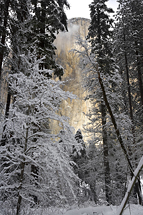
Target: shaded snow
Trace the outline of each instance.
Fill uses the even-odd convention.
[[[46,209],[41,208],[37,209],[26,209],[26,206],[22,214],[27,215],[64,215],[117,215],[117,212],[119,207],[115,206],[108,206],[102,205],[104,206],[98,206],[94,207],[92,206],[80,208],[74,207],[76,208],[69,210],[64,209],[66,208],[52,208],[52,207],[47,209],[45,208]],[[123,215],[143,215],[143,206],[137,205],[127,205],[123,213]],[[4,215],[7,214],[11,215],[14,214],[9,211],[11,210],[5,210],[4,212],[0,211],[0,215]]]
[[[114,206],[99,206],[95,207],[91,207],[76,209],[70,210],[63,214],[66,215],[116,215],[117,213],[117,211],[118,207]],[[143,215],[143,207],[139,205],[130,205],[126,207],[124,211],[123,215]]]
[[[113,211],[113,207],[111,206],[100,206],[96,207],[89,207],[77,209],[74,209],[66,212],[64,215],[98,215],[96,214],[100,215],[105,214],[112,215],[112,214],[114,215],[114,213],[112,213]]]

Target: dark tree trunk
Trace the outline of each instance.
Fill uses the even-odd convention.
[[[7,119],[9,115],[9,111],[10,107],[11,97],[10,88],[8,88],[7,100],[5,114],[5,119]]]
[[[8,118],[9,114],[10,105],[11,101],[11,97],[10,88],[8,88],[7,100],[5,114],[5,124],[3,128],[2,139],[1,140],[1,144],[2,146],[6,145],[7,138],[5,132],[6,126],[6,122]]]
[[[128,94],[129,102],[130,116],[132,123],[132,128],[133,140],[133,144],[135,144],[135,129],[134,124],[133,109],[132,104],[131,93],[130,86],[129,75],[129,71],[128,67],[129,69],[128,65],[127,54],[125,50],[125,64],[126,70],[127,82]]]
[[[130,117],[133,122],[133,116],[132,105],[131,92],[130,88],[129,75],[129,71],[128,62],[126,50],[125,50],[124,54],[125,60],[125,64],[126,72],[127,82],[128,94],[129,102],[130,116]],[[126,41],[125,38],[125,33],[124,36],[124,43]]]
[[[112,204],[111,187],[110,169],[109,163],[108,152],[108,142],[107,137],[106,120],[106,107],[104,103],[102,101],[101,103],[101,107],[102,123],[102,128],[103,144],[103,149],[104,159],[104,163],[105,179],[105,189],[106,201],[110,204]]]
[[[138,170],[136,176],[133,178],[132,179],[131,187],[130,185],[127,191],[126,194],[126,195],[122,201],[121,206],[122,204],[122,206],[118,212],[119,215],[122,215],[123,213],[123,211],[127,203],[132,190],[135,184],[138,179],[140,173],[143,167],[143,165],[140,166],[140,163],[139,166],[137,168]]]
[[[6,30],[8,21],[8,17],[9,13],[8,12],[10,1],[11,0],[5,0],[4,3],[4,15],[3,30],[1,40],[1,45],[3,46],[0,53],[0,91],[1,93],[1,89],[2,73],[2,66],[4,55],[5,44],[6,38]]]
[[[106,120],[106,107],[103,101],[101,103],[101,108],[102,124],[102,128],[103,146],[104,163],[105,179],[105,189],[106,201],[110,204],[112,204],[111,187],[110,169],[109,163],[108,152],[108,142],[107,137]],[[98,42],[100,46],[99,49],[99,67],[103,68],[103,63],[100,57],[102,58],[102,52],[101,35],[101,19],[100,14],[101,12],[99,8],[97,8],[98,18],[98,33],[97,38],[98,36]],[[104,69],[103,70],[104,72]]]
[[[90,184],[90,188],[93,195],[93,199],[95,203],[96,204],[97,204],[97,200],[96,187],[96,179],[94,182]]]
[[[128,91],[129,105],[130,113],[130,117],[132,121],[132,130],[133,138],[133,142],[134,146],[136,144],[135,139],[135,131],[134,122],[133,113],[131,94],[130,86],[129,75],[129,71],[128,62],[126,50],[125,51],[125,65],[126,71],[127,81]],[[141,190],[140,181],[141,180],[138,180],[135,185],[133,190],[133,194],[135,201],[136,204],[138,202],[137,199],[138,197],[139,201],[139,203],[142,204]],[[132,156],[132,151],[129,146],[130,155]],[[138,63],[138,61],[137,59],[138,69],[140,72],[140,67]],[[125,33],[124,36],[124,42],[126,41],[125,37]],[[141,81],[141,85],[142,87],[142,83]],[[140,84],[140,81],[139,82]],[[136,158],[135,159],[136,161]]]
[[[25,163],[25,155],[23,158],[23,162],[22,160],[20,167],[21,166],[20,181],[19,190],[18,195],[17,208],[16,215],[19,215],[21,206],[22,197],[20,193],[20,191],[22,188],[23,181],[24,177]],[[28,137],[28,127],[26,130],[25,144],[24,149],[24,153],[23,151],[24,155],[27,149]]]
[[[103,83],[102,79],[100,75],[100,72],[98,72],[98,77],[102,92],[103,92],[103,96],[105,103],[110,115],[112,123],[113,123],[117,137],[118,137],[118,140],[123,151],[128,163],[130,169],[131,175],[132,178],[134,175],[134,169],[132,164],[127,150],[125,146],[121,135],[117,125],[116,120],[113,113],[109,103],[107,97]],[[142,204],[142,196],[140,195],[141,193],[139,189],[138,192],[138,196],[140,200],[140,204]],[[141,185],[138,185],[138,189],[140,186]]]
[[[143,92],[142,77],[141,68],[141,64],[139,56],[138,49],[136,48],[136,53],[137,61],[137,65],[138,77],[139,87],[141,99],[141,104],[143,107]],[[137,42],[135,42],[136,47],[137,47]]]

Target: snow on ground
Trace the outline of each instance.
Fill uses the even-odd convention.
[[[79,208],[75,207],[74,209],[58,208],[51,208],[53,207],[46,209],[41,208],[35,209],[25,209],[22,214],[27,215],[117,215],[117,211],[118,207],[116,206],[108,206],[102,205],[104,206],[91,206]],[[143,206],[137,205],[127,205],[122,215],[143,215]],[[2,211],[0,211],[0,215],[11,215],[15,214],[14,211],[8,210],[5,209],[2,213]]]
[[[65,211],[67,210],[62,208],[55,209],[57,208],[51,208],[47,210],[46,209],[41,211],[36,211],[39,213],[29,213],[28,215],[47,215],[117,215],[118,206],[108,206],[102,205],[104,206],[95,206],[97,207],[90,206],[81,208],[77,208]],[[123,213],[123,215],[143,215],[143,207],[139,205],[127,205]]]
[[[119,207],[111,206],[99,206],[95,207],[89,207],[77,209],[70,210],[63,214],[66,215],[116,215],[117,213],[117,208]],[[127,206],[124,211],[123,215],[143,215],[143,207],[139,205],[129,205],[131,206]]]

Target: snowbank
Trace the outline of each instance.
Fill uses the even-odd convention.
[[[26,208],[24,209],[22,214],[27,215],[117,215],[117,212],[119,207],[115,206],[108,206],[102,205],[104,206],[93,206],[78,208],[74,207],[76,208],[70,210],[66,210],[66,208],[58,208],[52,207],[45,209],[47,208],[42,208],[34,209]],[[123,213],[123,215],[143,215],[143,207],[139,205],[127,205]],[[5,208],[5,210],[0,210],[0,215],[7,215],[7,214],[11,215],[15,214],[14,211]]]
[[[63,214],[66,215],[116,215],[117,213],[118,207],[114,206],[98,206],[96,207],[89,207],[77,209],[70,210]],[[128,205],[125,209],[123,215],[143,215],[143,207],[139,205]],[[57,215],[56,213],[55,215]]]

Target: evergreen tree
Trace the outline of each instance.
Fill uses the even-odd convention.
[[[8,77],[9,91],[10,98],[7,104],[6,115],[7,116],[3,126],[3,134],[1,148],[1,155],[0,159],[1,163],[0,175],[1,181],[1,200],[6,204],[9,202],[11,206],[16,205],[17,215],[21,212],[21,206],[28,202],[37,203],[45,205],[60,203],[70,202],[75,198],[74,189],[74,183],[77,177],[73,174],[73,170],[69,164],[69,158],[64,149],[63,144],[58,142],[61,134],[52,135],[49,126],[49,120],[56,120],[60,122],[65,133],[66,140],[65,144],[69,149],[71,141],[75,141],[72,136],[69,125],[64,118],[57,115],[60,102],[64,99],[71,98],[75,98],[67,92],[62,91],[60,87],[63,83],[59,81],[57,82],[49,79],[59,66],[54,63],[54,52],[55,48],[53,44],[55,38],[55,33],[61,29],[64,30],[64,24],[61,23],[66,21],[66,14],[63,20],[62,13],[64,14],[63,5],[68,2],[54,1],[50,1],[48,6],[48,1],[36,1],[35,5],[32,1],[19,1],[17,2],[13,1],[11,5],[11,11],[13,14],[10,20],[11,44],[11,55],[7,63],[11,65],[11,70]],[[45,20],[44,27],[41,25],[44,18]],[[34,4],[34,10],[31,14],[32,8],[32,4]],[[32,25],[36,19],[35,26]],[[48,50],[49,55],[45,55]],[[40,27],[38,24],[40,19]],[[58,19],[58,23],[54,22]]]
[[[87,173],[89,173],[86,176],[86,183],[89,184],[91,190],[91,194],[90,199],[94,201],[97,204],[99,201],[99,194],[102,188],[104,187],[100,184],[103,184],[103,177],[102,166],[103,162],[102,160],[102,156],[99,158],[97,154],[100,153],[101,148],[100,150],[99,148],[97,149],[95,145],[95,141],[90,141],[90,143],[88,149],[88,158],[86,164]]]
[[[10,6],[13,12],[14,13],[12,18],[9,18],[10,29],[11,35],[10,40],[11,38],[11,48],[10,55],[12,55],[12,60],[9,61],[7,56],[6,64],[9,69],[9,71],[6,72],[10,74],[10,69],[12,73],[13,73],[18,71],[20,64],[20,56],[18,56],[19,53],[24,46],[25,42],[26,35],[21,31],[26,29],[22,29],[25,22],[29,18],[30,14],[29,7],[29,2],[27,1],[19,1],[18,3],[14,1],[12,1]],[[11,100],[12,95],[11,92],[10,85],[11,84],[7,83],[8,87],[7,98],[5,112],[4,120],[6,121],[8,119],[9,115],[9,111]],[[6,123],[3,127],[1,145],[5,145],[6,140],[7,142],[5,135],[4,137],[4,132],[6,127]]]
[[[138,1],[119,1],[119,7],[117,12],[115,34],[115,51],[117,62],[119,66],[121,74],[124,80],[124,97],[126,97],[126,109],[125,111],[129,113],[130,119],[132,120],[132,124],[131,129],[133,138],[127,137],[131,140],[128,146],[129,154],[133,162],[134,166],[136,166],[138,162],[141,155],[139,154],[140,148],[136,143],[142,139],[142,126],[140,123],[140,119],[142,119],[142,80],[141,73],[142,67],[140,61],[142,58],[142,41],[143,37],[141,29],[142,27],[142,10],[143,4],[142,6],[142,1]],[[134,196],[136,196],[136,192],[138,192],[139,200],[140,204],[142,201],[141,195],[139,193],[140,188],[134,188],[139,191],[134,191]],[[136,199],[137,202],[137,196]],[[138,116],[139,113],[139,118]]]
[[[115,48],[117,55],[117,62],[120,68],[123,77],[126,81],[127,84],[124,86],[125,94],[128,92],[129,109],[130,116],[134,125],[133,132],[137,133],[135,129],[136,126],[142,130],[142,125],[139,120],[142,119],[142,83],[142,74],[141,76],[142,67],[140,62],[142,58],[142,41],[143,37],[141,29],[142,29],[142,10],[143,4],[142,6],[142,1],[119,1],[119,8],[117,12],[117,24],[115,36]],[[143,136],[138,133],[137,136]],[[136,140],[136,133],[135,138]]]
[[[84,173],[82,168],[81,165],[84,164],[85,158],[86,158],[86,154],[85,143],[84,143],[82,134],[80,129],[79,128],[75,135],[75,138],[77,142],[76,146],[74,145],[73,144],[73,148],[71,156],[72,160],[74,161],[76,165],[75,166],[75,172],[78,176],[80,179],[84,181]]]
[[[90,116],[91,124],[90,122],[91,127],[87,127],[87,131],[90,131],[94,133],[97,131],[99,134],[100,123],[102,122],[99,114],[100,108],[100,103],[103,99],[106,105],[110,118],[106,115],[108,126],[107,132],[108,138],[108,152],[109,156],[108,156],[110,168],[112,173],[110,176],[112,178],[112,182],[115,180],[119,180],[115,186],[119,188],[118,184],[122,183],[118,176],[118,172],[116,175],[115,173],[117,169],[116,166],[110,165],[110,162],[116,162],[116,163],[120,162],[119,157],[122,154],[118,154],[118,143],[119,143],[123,153],[126,159],[130,172],[131,176],[133,176],[134,167],[133,166],[133,161],[129,154],[128,148],[130,141],[133,137],[131,133],[131,128],[132,124],[127,114],[124,110],[124,102],[121,92],[121,86],[122,80],[118,70],[118,68],[112,55],[112,41],[109,35],[107,40],[111,46],[109,46],[111,49],[111,55],[105,55],[105,59],[103,51],[103,61],[109,57],[111,63],[106,65],[108,69],[109,67],[109,72],[105,71],[105,72],[101,70],[101,65],[99,68],[99,63],[102,62],[102,58],[98,60],[99,52],[97,48],[96,53],[92,50],[92,45],[90,48],[88,41],[84,41],[80,37],[77,44],[82,47],[82,50],[76,50],[80,57],[81,61],[81,66],[84,72],[85,87],[89,90],[89,94],[86,99],[90,99],[93,103],[93,112],[89,113],[89,118]],[[114,187],[115,190],[114,184],[111,182],[111,189],[113,198],[112,199],[113,204],[116,202],[118,205],[121,201],[122,197],[118,197],[119,201],[114,201],[115,197],[115,194],[112,189]],[[126,175],[127,165],[123,161],[123,167],[121,167],[125,169],[125,178],[124,176],[126,182]],[[140,198],[139,190],[136,186],[136,192]],[[122,196],[126,189],[121,190],[121,196]],[[113,152],[112,150],[113,144],[116,146]],[[101,145],[101,139],[98,133],[99,140]],[[98,118],[97,120],[94,114],[97,114]],[[115,139],[117,134],[118,141]],[[102,50],[106,46],[102,46]],[[113,130],[112,123],[113,125],[115,130]],[[94,39],[97,39],[96,35]],[[91,40],[89,37],[89,43]],[[104,64],[103,68],[104,70],[104,66],[107,64]],[[110,65],[110,67],[107,66]]]
[[[87,188],[86,179],[88,173],[88,169],[86,168],[87,158],[86,152],[86,148],[81,131],[82,130],[78,129],[75,135],[76,145],[73,145],[72,152],[70,156],[71,158],[71,164],[73,167],[75,174],[78,176],[79,180],[79,185],[78,183],[79,188],[79,192],[78,196],[80,197],[79,201],[84,201],[88,199],[89,197],[89,189]]]
[[[27,30],[24,36],[28,38],[26,42],[29,44],[35,42],[36,44],[37,54],[37,58],[41,58],[46,56],[43,64],[38,66],[42,68],[54,70],[54,74],[60,78],[63,74],[63,68],[59,65],[55,63],[54,57],[56,48],[53,43],[56,38],[55,34],[59,32],[60,30],[64,31],[67,27],[67,19],[66,15],[64,11],[64,5],[69,6],[68,1],[55,1],[57,0],[47,1],[30,0],[28,1],[6,1],[5,4],[2,3],[1,9],[3,13],[1,14],[5,14],[6,18],[4,18],[5,22],[5,26],[3,27],[1,32],[2,36],[2,46],[4,49],[4,44],[6,39],[6,35],[7,23],[9,19],[9,28],[11,35],[10,39],[12,54],[14,54],[17,50],[17,43],[15,38],[17,38],[16,32],[20,30],[22,23],[27,22],[27,28],[30,23],[29,33]],[[8,90],[6,107],[5,112],[5,120],[8,118],[11,99],[11,94],[10,89],[8,83]],[[13,14],[12,17],[9,13],[10,9]],[[50,73],[44,75],[51,77]],[[16,65],[11,65],[12,70]],[[4,136],[2,142],[4,143]],[[3,57],[0,58],[3,61]],[[1,67],[2,65],[3,62],[1,62]],[[9,61],[8,64],[9,67]]]
[[[92,48],[92,53],[94,53],[97,58],[98,68],[98,70],[104,74],[109,74],[111,71],[112,59],[111,44],[110,40],[112,34],[110,29],[113,21],[114,20],[110,19],[108,14],[113,13],[112,9],[107,8],[106,1],[108,0],[104,0],[98,1],[94,0],[89,6],[90,8],[91,24],[90,22],[89,30],[87,38],[91,44]],[[109,164],[108,147],[108,141],[106,123],[106,107],[103,100],[101,100],[100,110],[101,114],[102,124],[103,147],[104,158],[105,178],[105,188],[106,198],[107,202],[112,203],[111,197],[111,193],[110,189],[111,187],[110,168]]]
[[[62,203],[61,196],[63,196],[63,201],[68,202],[74,197],[74,182],[76,177],[74,175],[69,163],[68,153],[65,153],[63,145],[58,143],[57,139],[61,135],[52,135],[47,125],[48,120],[56,120],[62,123],[65,134],[67,140],[64,144],[68,147],[74,140],[69,130],[70,129],[64,118],[57,115],[58,105],[62,99],[67,99],[71,95],[61,90],[60,86],[63,82],[56,82],[47,78],[42,74],[42,70],[39,70],[39,63],[43,63],[42,60],[36,60],[36,51],[31,53],[29,50],[28,55],[21,54],[21,63],[18,73],[10,74],[9,78],[11,86],[11,90],[16,96],[10,110],[9,117],[7,121],[7,125],[5,131],[8,141],[6,145],[1,146],[1,160],[3,160],[0,177],[1,177],[1,195],[2,201],[9,202],[12,200],[17,206],[17,213],[19,215],[22,201],[24,205],[27,202],[34,202],[33,198],[37,197],[39,204],[53,205],[58,201]],[[34,171],[30,172],[33,165],[34,167]],[[35,167],[38,169],[38,175],[37,173]],[[32,133],[34,129],[36,132]]]
[[[55,56],[55,50],[56,48],[53,43],[56,38],[56,34],[60,31],[64,31],[67,30],[67,19],[66,15],[64,11],[64,6],[65,4],[68,8],[70,6],[69,5],[67,1],[60,1],[52,0],[48,1],[44,0],[41,1],[37,0],[32,0],[32,4],[34,7],[33,14],[34,12],[33,21],[33,32],[30,39],[35,40],[35,41],[37,45],[37,57],[47,56],[46,57],[44,61],[45,63],[39,66],[42,68],[54,69],[54,75],[58,76],[61,80],[61,76],[63,75],[63,71],[62,67],[57,64],[56,64],[54,56]],[[50,77],[52,76],[49,74],[44,74],[46,75]]]

